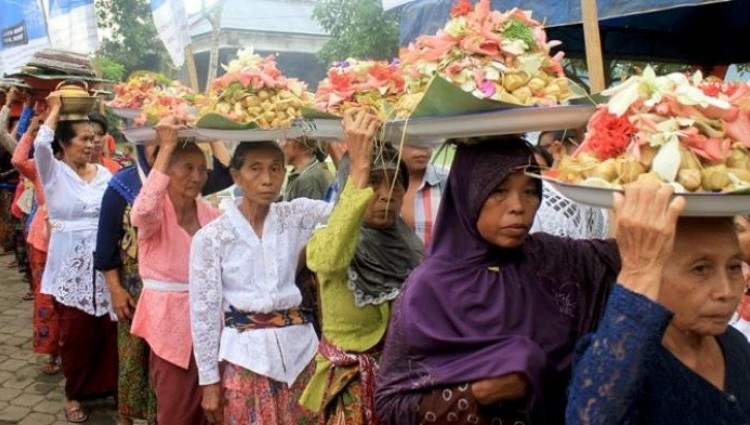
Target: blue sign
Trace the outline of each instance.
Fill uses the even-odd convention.
[[[27,1],[11,0],[0,0],[0,31],[2,35],[2,40],[0,45],[3,49],[16,46],[28,44],[29,40],[47,37],[45,22],[39,2],[34,0]]]
[[[70,13],[74,9],[83,6],[92,5],[95,0],[49,0],[49,13],[50,17],[54,17],[65,14]]]

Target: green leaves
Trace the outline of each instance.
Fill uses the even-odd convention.
[[[247,123],[239,123],[231,120],[223,115],[216,113],[209,113],[202,116],[196,123],[196,128],[198,128],[229,130],[244,130],[257,128],[257,124],[255,122]]]
[[[349,57],[361,58],[384,59],[388,60],[398,55],[399,39],[399,14],[394,11],[384,12],[380,0],[321,0],[316,4],[313,14],[313,18],[324,30],[328,32],[331,38],[317,55],[324,62],[329,63]]]
[[[98,54],[115,59],[124,66],[124,75],[128,75],[132,72],[139,69],[154,69],[159,67],[157,58],[165,57],[167,53],[162,44],[158,40],[158,35],[152,18],[152,14],[148,0],[95,0],[99,28],[107,28],[106,37],[102,42]]]

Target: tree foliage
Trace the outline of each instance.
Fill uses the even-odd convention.
[[[319,0],[314,9],[313,18],[332,37],[318,53],[318,57],[326,63],[345,59],[349,57],[380,59],[390,59],[398,55],[399,39],[399,14],[395,11],[384,12],[380,0]]]
[[[125,76],[125,66],[105,56],[98,55],[94,60],[98,62],[96,66],[100,69],[102,74],[101,77],[108,80],[115,81],[121,81]]]
[[[123,75],[128,75],[132,72],[139,69],[146,69],[156,71],[165,71],[163,67],[166,61],[162,60],[167,54],[163,45],[160,41],[152,17],[149,0],[96,0],[95,4],[98,17],[98,24],[107,34],[102,43],[99,51],[99,55],[122,64],[124,68]]]

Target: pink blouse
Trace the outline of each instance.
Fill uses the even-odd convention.
[[[38,207],[30,226],[27,241],[36,249],[40,251],[47,252],[49,241],[49,231],[47,224],[46,201],[42,183],[37,172],[35,161],[29,158],[29,153],[34,141],[28,134],[24,134],[13,153],[11,163],[17,169],[22,176],[28,179],[33,183],[35,195]]]
[[[131,222],[138,229],[139,271],[145,285],[137,305],[130,332],[145,340],[157,356],[184,369],[188,368],[192,352],[192,340],[190,324],[190,311],[188,289],[189,260],[192,237],[179,225],[175,211],[167,192],[170,179],[167,175],[157,170],[152,170],[134,203],[131,213]],[[204,226],[221,214],[202,199],[196,198],[199,226]]]

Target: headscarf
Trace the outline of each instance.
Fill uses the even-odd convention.
[[[597,313],[590,313],[591,306],[602,306],[606,297],[607,279],[615,280],[611,270],[619,267],[615,245],[610,242],[571,241],[547,235],[529,235],[518,249],[503,249],[493,246],[482,238],[476,224],[485,201],[496,187],[513,173],[536,164],[531,147],[522,139],[514,137],[458,147],[441,204],[428,257],[410,276],[393,312],[386,341],[376,396],[378,411],[384,424],[412,424],[419,393],[413,391],[452,386],[518,372],[528,378],[531,394],[529,406],[544,415],[559,416],[564,409],[564,390],[576,337],[589,329]],[[558,397],[542,405],[544,392],[553,393]],[[541,182],[537,182],[541,195]]]
[[[395,299],[400,293],[404,282],[410,273],[419,263],[423,254],[423,247],[421,241],[399,216],[394,226],[386,229],[373,228],[364,223],[361,229],[354,257],[348,268],[348,287],[353,293],[356,306],[361,307],[368,304],[376,305]],[[373,156],[371,171],[398,170],[400,182],[406,188],[408,184],[408,171],[404,163],[398,161],[398,152],[385,146],[381,153]],[[347,154],[340,162],[336,177],[339,187],[344,188],[349,174],[350,162]]]

